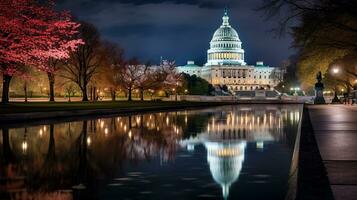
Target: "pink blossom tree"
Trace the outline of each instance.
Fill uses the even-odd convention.
[[[49,59],[64,59],[68,58],[70,52],[76,50],[77,46],[83,43],[81,39],[75,38],[79,24],[72,21],[71,17],[68,12],[57,12],[54,7],[54,2],[50,1],[22,0],[0,0],[0,70],[3,76],[3,85],[2,102],[5,103],[9,102],[9,88],[11,79],[19,71],[24,71],[20,68],[29,67],[33,67],[49,73],[52,69],[47,64]]]

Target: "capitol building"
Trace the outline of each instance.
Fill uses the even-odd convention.
[[[282,72],[279,68],[266,66],[262,61],[258,61],[255,65],[248,65],[245,61],[245,52],[242,47],[242,43],[237,32],[230,24],[227,10],[225,10],[222,24],[215,32],[210,43],[210,47],[207,52],[207,63],[203,66],[199,66],[194,63],[194,61],[188,61],[186,66],[178,66],[178,70],[179,72],[197,76],[203,78],[213,85],[216,86],[220,85],[221,86],[226,85],[230,91],[234,92],[245,91],[252,91],[258,89],[272,90],[282,79]]]

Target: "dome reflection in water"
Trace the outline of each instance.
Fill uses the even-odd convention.
[[[269,105],[246,105],[242,106],[227,106],[197,110],[144,114],[95,119],[86,119],[71,122],[57,121],[47,124],[7,125],[1,127],[0,153],[2,160],[0,175],[2,179],[0,186],[0,199],[166,199],[204,199],[209,198],[240,199],[283,199],[287,189],[287,181],[296,132],[300,117],[301,107],[292,105],[287,106]]]

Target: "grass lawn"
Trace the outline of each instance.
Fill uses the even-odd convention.
[[[156,108],[167,108],[171,107],[174,108],[180,106],[191,106],[220,105],[220,103],[198,102],[188,102],[184,101],[172,102],[166,102],[144,101],[134,101],[130,102],[126,101],[118,101],[114,102],[106,101],[104,102],[40,102],[18,103],[11,103],[4,105],[0,105],[0,114],[20,113],[37,112],[63,111],[76,110],[83,110],[106,109],[114,109],[118,110],[125,109],[129,109],[132,111],[140,111],[141,109]]]

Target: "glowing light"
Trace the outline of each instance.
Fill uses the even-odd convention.
[[[26,140],[24,141],[23,141],[21,146],[24,153],[26,152],[28,148],[28,144]]]
[[[223,148],[225,149],[220,149],[215,152],[217,156],[226,157],[237,155],[240,153],[240,150],[231,148]]]
[[[332,72],[335,74],[339,73],[339,68],[334,68],[333,67]]]
[[[166,117],[166,124],[169,125],[169,119],[170,118]]]
[[[105,128],[104,132],[106,136],[108,133],[108,128]]]
[[[39,136],[42,137],[43,135],[43,130],[41,128],[39,131]]]
[[[46,133],[47,127],[46,126],[43,126],[43,129]]]
[[[104,121],[101,121],[100,123],[100,127],[103,128],[104,126]]]
[[[90,136],[88,136],[87,139],[87,145],[90,146],[92,142]]]
[[[264,149],[264,142],[260,141],[257,141],[256,144],[256,148],[259,149]]]
[[[131,140],[132,137],[132,132],[133,131],[129,130],[128,135]]]
[[[124,124],[124,130],[126,133],[127,128],[126,124],[125,126]]]
[[[191,152],[192,151],[194,151],[195,147],[193,144],[188,144],[187,146],[187,150]]]

